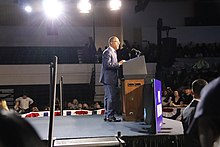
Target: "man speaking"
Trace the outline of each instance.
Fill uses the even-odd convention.
[[[109,47],[105,50],[103,51],[102,58],[102,64],[100,76],[100,80],[99,81],[104,84],[105,95],[104,96],[104,106],[105,112],[104,117],[104,121],[114,122],[118,122],[122,120],[115,118],[114,114],[115,114],[117,108],[119,96],[118,87],[118,82],[117,71],[121,65],[125,62],[125,60],[121,60],[118,63],[116,50],[120,49],[119,48],[120,43],[119,39],[115,36],[111,36],[108,41]]]

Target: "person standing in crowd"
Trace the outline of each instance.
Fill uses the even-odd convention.
[[[188,130],[187,129],[187,134],[189,134],[193,132],[196,127],[198,128],[198,133],[200,141],[201,147],[219,147],[220,145],[220,125],[219,127],[220,121],[220,112],[219,108],[220,104],[220,76],[212,81],[206,86],[205,86],[201,92],[201,97],[197,107],[196,110],[193,120]]]
[[[104,106],[105,112],[104,117],[104,121],[115,122],[122,121],[119,119],[117,119],[114,115],[116,111],[118,103],[117,102],[119,98],[118,81],[118,79],[117,72],[121,64],[122,65],[125,61],[126,60],[122,60],[118,62],[117,58],[117,54],[116,52],[119,48],[120,43],[119,39],[115,36],[111,36],[108,41],[109,47],[105,50],[104,51],[102,55],[102,65],[101,69],[100,80],[99,81],[104,84],[105,93],[104,98]]]
[[[198,79],[194,81],[193,81],[192,85],[192,89],[193,99],[190,103],[184,110],[182,116],[182,121],[185,137],[185,141],[184,145],[187,147],[189,146],[194,147],[200,147],[200,145],[198,133],[198,129],[196,128],[188,135],[186,135],[187,130],[189,127],[193,119],[196,109],[198,102],[199,104],[200,97],[200,93],[203,88],[204,87],[209,83],[203,79]]]
[[[14,105],[15,110],[19,109],[19,113],[27,113],[31,111],[30,107],[31,103],[32,105],[34,101],[29,97],[25,94],[23,94],[23,96],[16,99],[15,102],[15,107]]]

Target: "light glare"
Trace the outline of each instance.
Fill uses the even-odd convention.
[[[89,0],[80,0],[80,1],[77,5],[77,7],[80,11],[80,13],[89,13],[89,12],[91,9],[91,2],[90,4]]]
[[[28,5],[26,6],[24,7],[26,8],[24,8],[26,12],[31,13],[32,11],[32,7]]]
[[[43,3],[44,10],[47,16],[50,18],[55,19],[53,18],[58,18],[58,16],[62,13],[63,9],[62,5],[59,1],[55,0],[44,0]]]
[[[110,8],[112,10],[119,10],[121,7],[121,0],[110,0],[110,4],[109,2]]]

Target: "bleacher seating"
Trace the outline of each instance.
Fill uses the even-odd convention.
[[[79,63],[78,58],[77,50],[83,48],[81,47],[0,47],[0,64],[49,64],[52,60],[54,56],[58,56],[59,60],[59,64],[74,64]]]

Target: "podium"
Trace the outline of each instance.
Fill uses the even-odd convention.
[[[123,78],[121,81],[122,90],[121,94],[122,98],[122,108],[123,106],[122,112],[122,116],[124,121],[143,121],[144,117],[144,110],[143,91],[145,80],[147,73],[146,67],[145,60],[144,56],[140,56],[132,59],[124,63],[122,67],[123,73]]]

